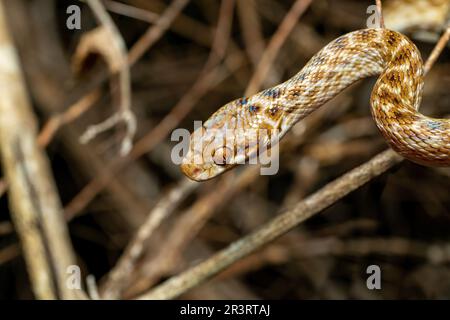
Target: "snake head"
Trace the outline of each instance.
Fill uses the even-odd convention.
[[[254,107],[251,107],[251,99],[242,98],[233,101],[225,105],[217,111],[200,127],[195,130],[191,135],[189,147],[187,155],[182,159],[181,169],[184,174],[191,179],[197,181],[202,181],[211,179],[240,164],[244,164],[250,158],[258,152],[261,143],[266,146],[269,134],[259,130],[260,124]]]
[[[181,165],[181,169],[184,174],[191,179],[197,181],[203,181],[208,180],[219,175],[235,166],[233,152],[234,149],[233,144],[233,126],[235,126],[236,118],[231,110],[236,109],[237,103],[234,101],[227,104],[214,113],[203,125],[195,129],[190,138],[188,153],[183,159]]]

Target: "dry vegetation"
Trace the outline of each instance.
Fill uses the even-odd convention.
[[[296,73],[313,54],[338,35],[366,27],[366,8],[375,1],[347,0],[284,1],[266,0],[151,0],[103,1],[109,15],[97,1],[39,0],[2,0],[5,15],[19,57],[28,97],[13,133],[21,139],[37,136],[37,143],[28,154],[32,165],[37,157],[39,173],[23,180],[39,193],[24,193],[21,171],[12,172],[23,159],[3,157],[0,207],[0,299],[83,297],[86,289],[76,295],[64,289],[65,266],[76,260],[84,277],[94,275],[102,298],[258,299],[345,299],[450,298],[450,169],[422,167],[402,160],[389,151],[370,116],[369,98],[374,79],[358,82],[294,128],[282,142],[278,175],[261,176],[257,167],[248,165],[206,183],[189,182],[172,162],[170,134],[174,128],[192,129],[193,120],[204,120],[225,102],[270,86]],[[427,74],[422,112],[440,117],[450,113],[450,61],[447,47]],[[66,7],[77,3],[82,8],[82,30],[66,29]],[[366,267],[375,264],[382,268],[382,291],[366,289]],[[26,206],[26,197],[44,199],[44,214]],[[111,127],[103,133],[98,125],[84,145],[79,142],[87,128],[98,123]],[[429,57],[436,43],[415,39],[424,57]],[[11,139],[11,131],[1,130],[3,150]],[[136,118],[136,133],[130,107]],[[45,147],[48,161],[39,147]]]

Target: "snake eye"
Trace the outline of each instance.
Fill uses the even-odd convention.
[[[231,159],[232,155],[232,151],[230,148],[223,146],[224,147],[217,148],[212,155],[214,163],[217,165],[222,166],[226,165]]]

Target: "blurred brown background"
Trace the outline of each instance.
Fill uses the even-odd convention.
[[[77,141],[88,125],[104,120],[118,108],[105,76],[106,65],[99,57],[91,56],[78,76],[70,69],[70,61],[82,35],[97,26],[93,13],[85,3],[62,0],[10,0],[5,2],[10,29],[18,49],[32,105],[42,127],[54,115],[62,112],[93,89],[99,88],[101,93],[97,102],[76,120],[61,127],[46,148],[62,203],[69,218],[68,226],[75,253],[83,275],[94,274],[101,289],[106,285],[108,272],[115,266],[125,247],[156,205],[167,204],[166,195],[177,187],[184,195],[168,210],[170,214],[145,243],[145,250],[124,283],[120,297],[131,298],[200,261],[248,233],[332,180],[369,159],[387,147],[370,116],[369,99],[374,78],[358,82],[299,125],[286,138],[280,156],[280,170],[274,177],[251,174],[245,179],[232,172],[234,178],[218,179],[199,184],[187,184],[178,168],[170,159],[171,147],[170,134],[173,128],[193,129],[193,120],[203,120],[225,103],[243,95],[267,45],[295,1],[255,0],[238,0],[225,10],[221,1],[191,0],[168,28],[131,68],[132,107],[137,117],[136,143],[141,149],[137,156],[117,171],[107,165],[118,158],[118,148],[125,129],[121,124],[84,145]],[[182,295],[188,299],[347,299],[450,298],[450,170],[440,168],[427,168],[405,161],[259,251],[235,264],[213,279]],[[287,37],[262,84],[266,88],[292,76],[323,46],[340,35],[366,26],[367,8],[373,1],[347,0],[315,0],[306,10]],[[6,192],[0,200],[0,299],[33,298],[18,238],[12,226]],[[132,48],[172,2],[156,0],[128,0],[126,9],[111,1],[104,1],[128,48]],[[450,113],[450,55],[446,48],[426,79],[422,110],[426,115],[443,116]],[[382,269],[382,289],[370,291],[366,286],[366,268],[374,263]],[[67,7],[73,4],[81,6],[82,30],[66,29]],[[419,37],[414,40],[425,58],[434,47],[434,42]],[[108,180],[90,197],[84,198],[85,186],[108,176]],[[154,131],[169,115],[173,117],[174,125]],[[217,39],[214,34],[221,16],[226,27]],[[226,26],[227,21],[231,25],[229,35]]]

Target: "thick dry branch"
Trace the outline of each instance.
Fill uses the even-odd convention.
[[[8,32],[3,0],[0,4],[0,136],[0,145],[3,168],[9,187],[9,202],[15,227],[20,238],[35,297],[41,299],[68,298],[77,298],[77,292],[70,290],[66,287],[66,271],[68,266],[73,265],[75,261],[61,207],[45,153],[38,147],[36,137],[36,120],[31,110],[16,50]]]
[[[352,170],[324,187],[298,204],[292,209],[271,220],[256,231],[238,240],[200,264],[168,280],[147,293],[139,297],[139,299],[171,299],[176,297],[220,272],[233,263],[280,236],[315,214],[330,206],[350,193],[402,160],[394,151],[388,150],[376,156],[370,161]]]

